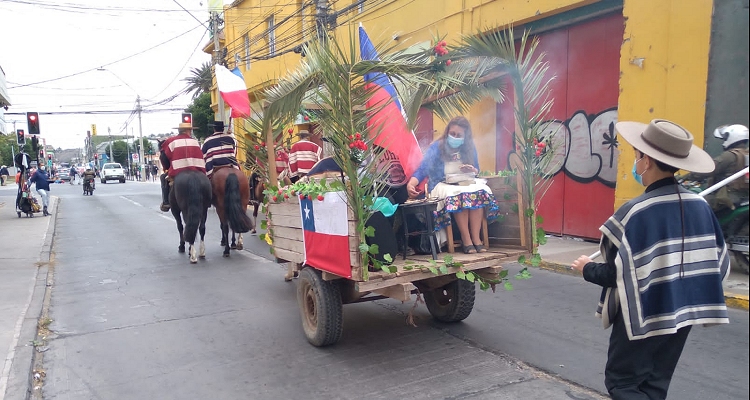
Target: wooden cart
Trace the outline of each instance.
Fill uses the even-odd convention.
[[[445,265],[445,255],[452,256],[452,264],[460,263],[462,267],[448,267],[447,272],[437,275],[425,269],[413,266],[429,266],[432,262],[432,255],[413,255],[403,259],[401,255],[393,255],[393,265],[397,270],[394,274],[381,271],[370,272],[360,263],[359,244],[353,213],[349,209],[349,254],[351,269],[351,279],[317,269],[314,265],[305,265],[302,224],[299,200],[294,198],[281,203],[268,203],[268,228],[273,238],[272,247],[276,258],[290,263],[290,270],[299,276],[297,295],[304,332],[309,342],[316,346],[331,345],[339,340],[343,330],[342,305],[386,298],[392,298],[403,301],[409,300],[417,291],[423,295],[427,307],[432,317],[445,322],[456,322],[467,318],[473,309],[475,297],[475,283],[456,278],[458,270],[473,271],[483,278],[497,279],[502,269],[502,264],[517,261],[519,256],[529,254],[530,240],[518,214],[518,193],[509,181],[517,179],[513,176],[487,179],[500,206],[501,218],[489,225],[488,252],[475,254],[451,253],[440,253],[436,262],[438,268]]]

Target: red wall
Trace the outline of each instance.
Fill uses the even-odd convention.
[[[614,192],[618,152],[613,138],[619,88],[619,58],[624,29],[624,20],[622,14],[613,14],[569,27],[541,34],[537,52],[546,54],[545,59],[549,64],[549,74],[555,76],[550,88],[554,104],[547,118],[556,121],[555,149],[559,149],[558,168],[551,185],[539,204],[538,211],[544,219],[542,226],[547,232],[589,238],[600,238],[598,228],[614,211]],[[497,138],[498,142],[497,169],[506,169],[509,152],[514,151],[513,138],[514,125],[511,100],[498,105]]]

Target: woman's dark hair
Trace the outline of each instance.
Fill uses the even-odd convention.
[[[455,149],[450,148],[447,143],[448,132],[452,126],[459,126],[465,130],[464,141],[463,145],[459,149],[462,163],[473,165],[478,161],[475,158],[476,150],[471,128],[469,120],[461,115],[450,120],[445,129],[443,134],[440,139],[441,158],[445,161],[451,161],[451,155],[455,153]]]

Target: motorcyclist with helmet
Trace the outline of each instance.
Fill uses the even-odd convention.
[[[721,126],[715,129],[713,133],[715,138],[723,140],[722,144],[724,151],[714,159],[715,169],[712,173],[690,173],[681,177],[680,181],[702,181],[710,178],[709,186],[719,182],[744,168],[748,165],[748,143],[749,135],[748,128],[742,125],[735,124]],[[714,194],[709,195],[707,199],[716,213],[734,210],[737,205],[748,199],[748,191],[750,187],[747,178],[740,177],[731,182]]]
[[[96,172],[89,166],[88,166],[83,174],[82,179],[83,179],[84,187],[84,193],[86,192],[89,187],[90,187],[92,191],[94,188],[95,181],[96,177]]]

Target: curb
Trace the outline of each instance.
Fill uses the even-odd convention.
[[[749,296],[725,291],[724,294],[725,300],[727,307],[748,311],[750,308],[750,301]],[[562,274],[574,276],[582,276],[582,274],[574,270],[572,270],[569,264],[564,264],[553,261],[542,260],[538,268]]]
[[[33,291],[32,298],[23,322],[16,350],[16,355],[11,366],[5,400],[22,400],[34,398],[33,388],[35,384],[33,378],[33,370],[37,360],[41,355],[34,346],[26,345],[37,340],[37,332],[38,324],[49,295],[50,288],[48,282],[51,272],[49,266],[52,261],[51,256],[56,226],[56,222],[60,201],[60,197],[51,197],[50,207],[52,212],[39,257],[37,274],[35,278],[36,283]],[[0,392],[0,398],[4,397]]]

